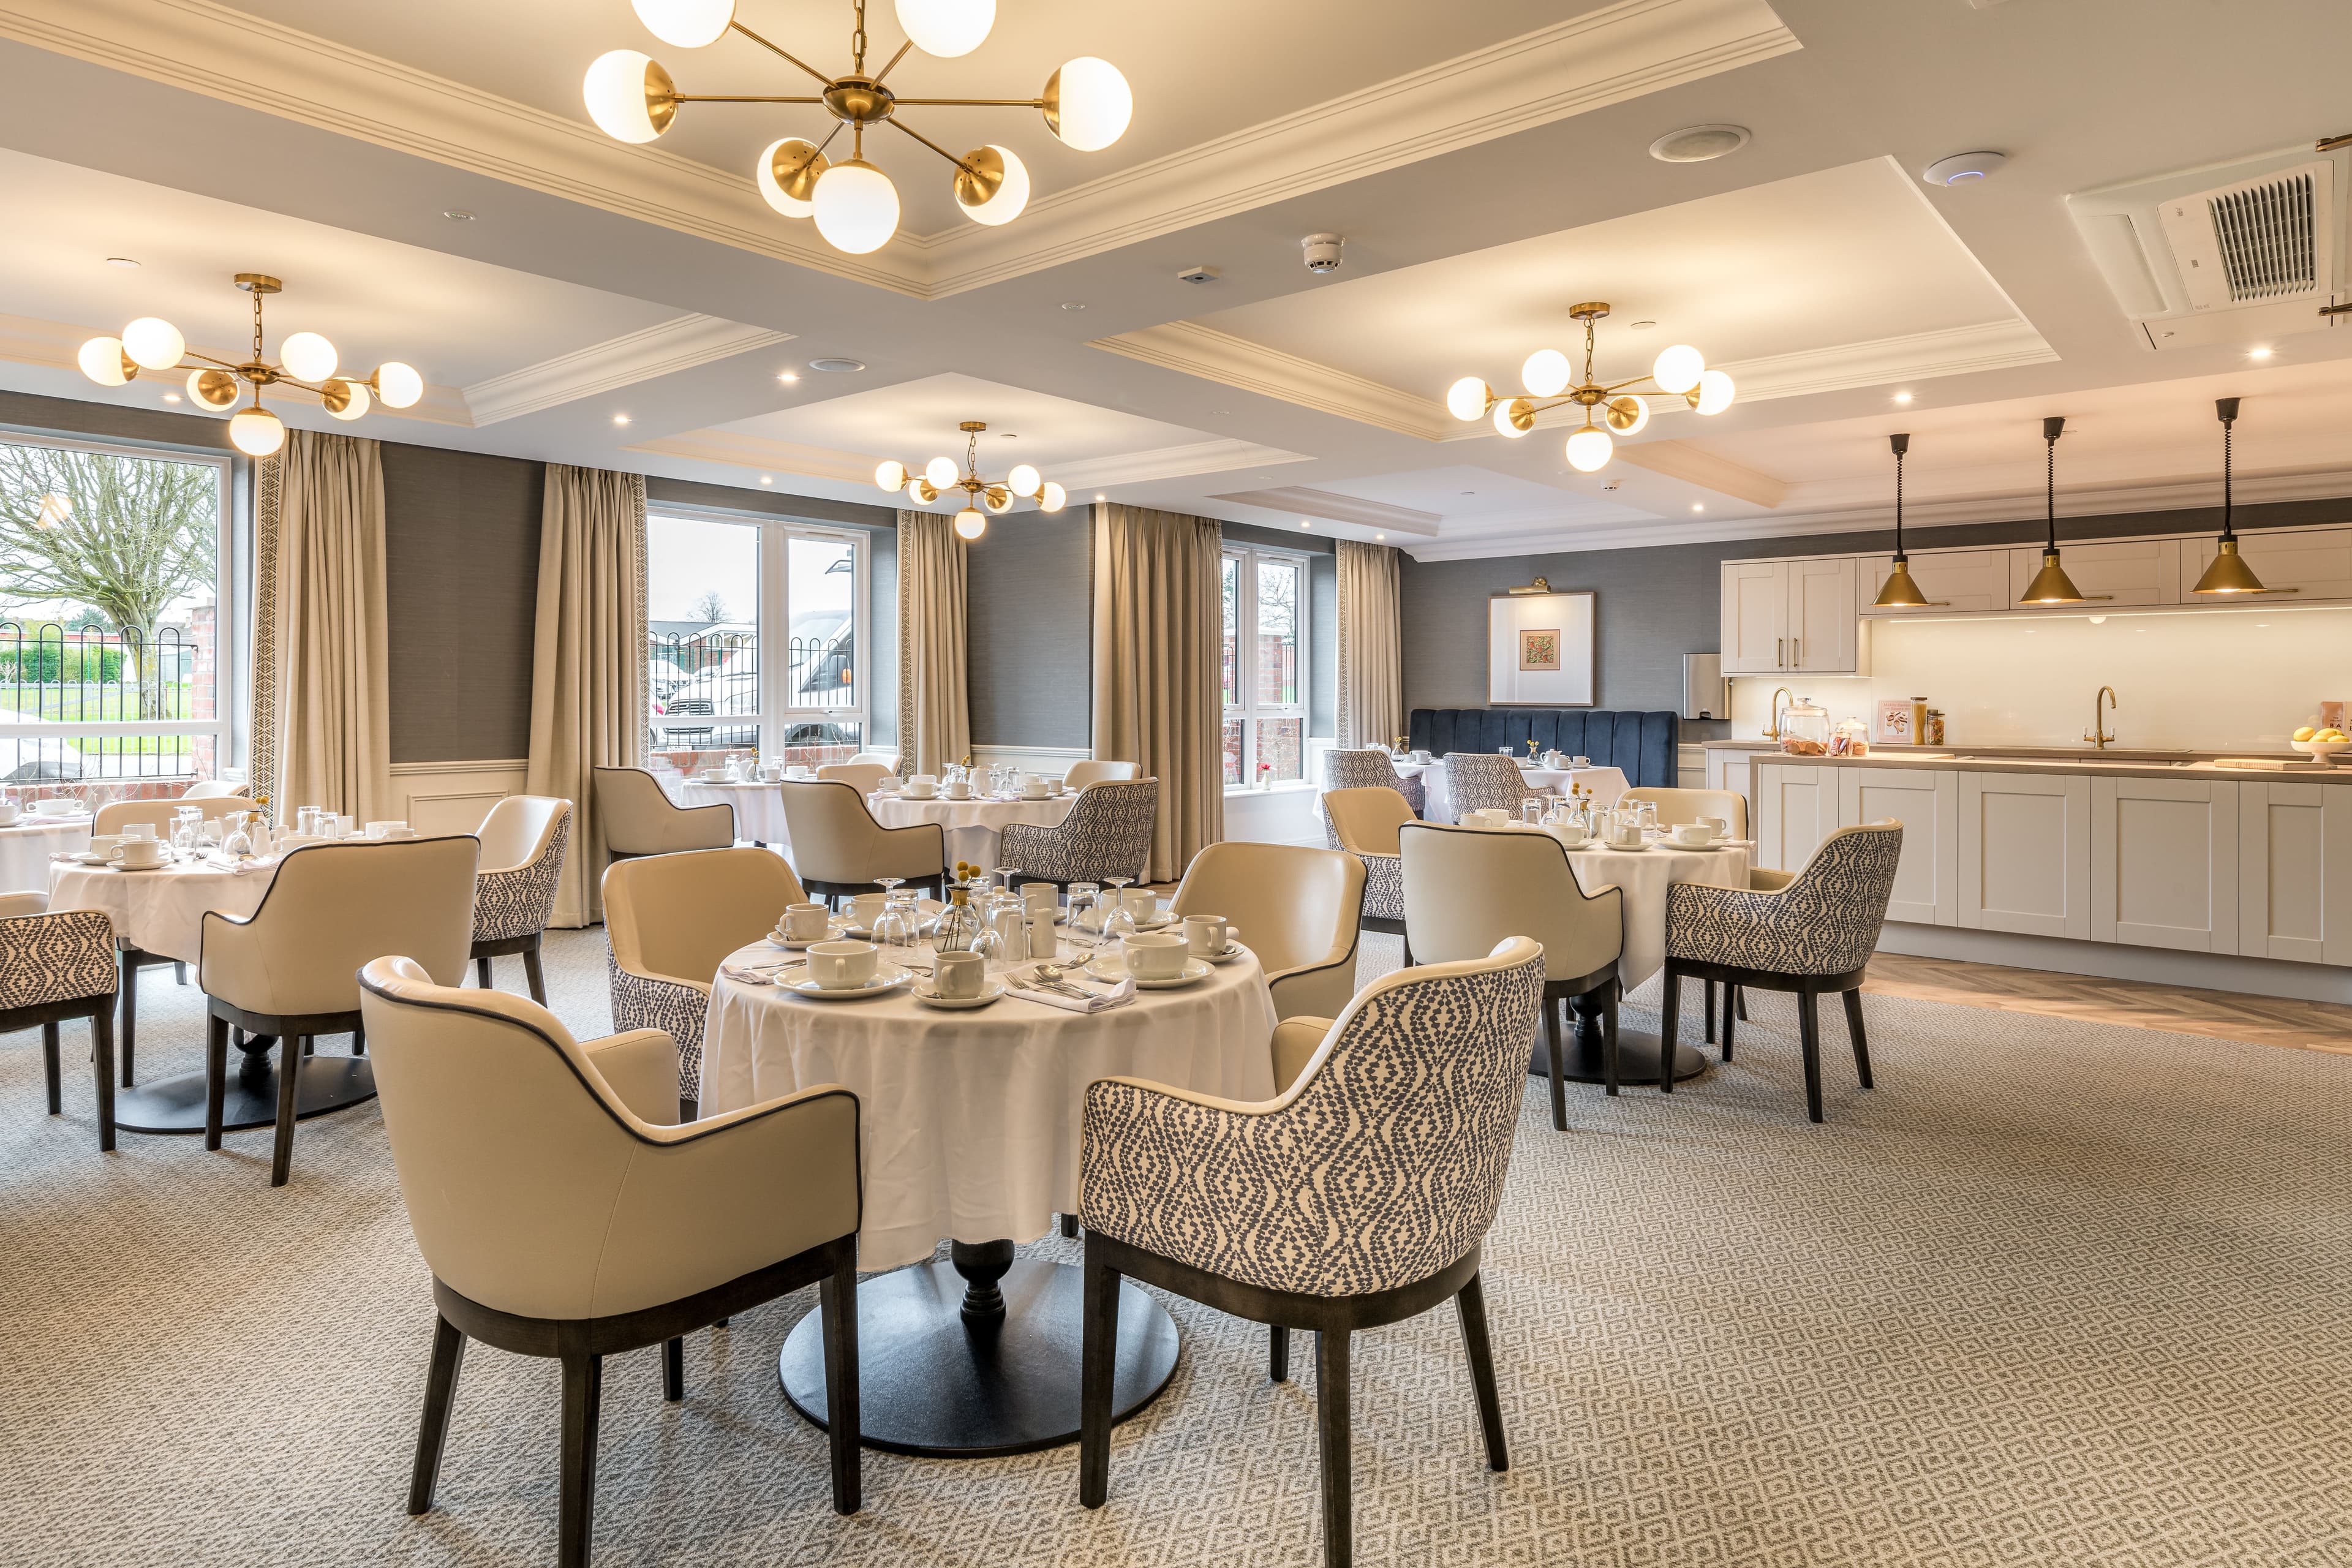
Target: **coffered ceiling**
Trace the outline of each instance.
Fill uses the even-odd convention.
[[[1064,149],[1029,110],[929,110],[908,119],[950,148],[1000,141],[1030,163],[1038,193],[1020,221],[992,230],[961,217],[936,155],[895,134],[867,146],[902,192],[902,232],[874,256],[846,257],[760,201],[747,166],[768,140],[824,128],[819,110],[692,104],[661,142],[630,148],[594,131],[578,100],[584,65],[609,47],[646,48],[691,92],[786,92],[780,65],[740,39],[682,52],[651,40],[624,0],[326,5],[287,0],[0,0],[0,181],[19,220],[0,232],[0,386],[149,404],[169,390],[146,380],[109,394],[71,373],[73,345],[137,312],[170,315],[200,342],[240,342],[246,316],[226,274],[257,268],[287,278],[271,331],[321,330],[355,361],[398,354],[425,371],[431,395],[374,432],[402,439],[873,501],[872,459],[949,449],[962,417],[1013,429],[1020,456],[1117,500],[1394,542],[1426,557],[1871,526],[1883,518],[1884,435],[1908,426],[1923,523],[2037,509],[2042,414],[2071,416],[2060,475],[2067,508],[2207,503],[2214,395],[2242,395],[2239,472],[2262,495],[2352,495],[2336,436],[2352,418],[2352,329],[2154,353],[2105,287],[2064,206],[2068,195],[2352,132],[2325,39],[2341,17],[2325,0],[2063,0],[1981,7],[1964,0],[1507,0],[1439,8],[1401,0],[1265,6],[1206,0],[1178,12],[1055,0],[1005,4],[991,41],[961,61],[910,56],[891,80],[908,95],[1030,96],[1071,55],[1112,58],[1135,86],[1133,128],[1103,153]],[[1581,348],[1569,305],[1607,299],[1598,370],[1633,375],[1665,342],[1691,341],[1741,383],[1730,413],[1660,416],[1597,475],[1566,468],[1556,426],[1512,442],[1444,416],[1444,385],[1468,373],[1508,389],[1534,347]],[[850,6],[827,0],[742,0],[744,20],[822,67],[845,64]],[[1749,128],[1750,144],[1716,162],[1668,164],[1646,151],[1664,132],[1718,121]],[[2010,155],[1995,178],[1947,190],[1917,177],[1934,158],[1979,147]],[[1327,279],[1303,269],[1300,237],[1342,234],[1345,265]],[[872,4],[873,49],[886,58],[901,41],[887,5]]]

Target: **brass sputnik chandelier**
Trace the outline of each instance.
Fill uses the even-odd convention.
[[[875,482],[883,491],[903,491],[910,501],[928,506],[951,488],[965,490],[968,501],[953,521],[956,532],[967,541],[979,539],[986,531],[986,519],[980,507],[998,515],[1010,510],[1015,499],[1035,499],[1042,512],[1060,512],[1067,500],[1063,485],[1045,480],[1037,468],[1028,463],[1015,464],[1003,481],[985,481],[978,474],[977,438],[988,427],[983,422],[965,421],[958,427],[968,435],[967,458],[961,471],[950,456],[934,457],[919,474],[897,460],[884,460],[875,470]]]
[[[992,143],[958,155],[919,133],[895,115],[903,106],[1010,107],[1037,109],[1056,138],[1077,151],[1098,151],[1117,142],[1131,118],[1133,96],[1121,72],[1094,56],[1071,58],[1054,72],[1036,99],[900,99],[884,81],[911,48],[940,58],[960,58],[980,46],[993,26],[996,0],[896,0],[896,15],[908,39],[877,72],[866,72],[866,0],[854,0],[851,70],[830,77],[734,19],[739,0],[632,0],[640,21],[663,42],[679,47],[702,48],[733,30],[811,77],[821,86],[815,96],[681,95],[666,68],[640,51],[619,49],[600,56],[585,73],[584,96],[591,117],[608,134],[633,144],[652,142],[672,127],[681,104],[698,102],[822,105],[838,122],[821,143],[787,136],[761,152],[753,174],[768,205],[788,216],[813,219],[824,240],[844,252],[866,255],[886,245],[898,228],[900,200],[887,175],[863,158],[863,132],[887,122],[951,163],[956,199],[968,217],[987,226],[1006,224],[1021,215],[1031,194],[1028,172],[1013,151]],[[852,131],[851,158],[828,163],[825,153],[845,125]]]
[[[1629,437],[1644,428],[1651,414],[1646,399],[1625,391],[1648,380],[1663,395],[1683,396],[1698,414],[1714,416],[1731,405],[1737,391],[1728,374],[1707,368],[1699,351],[1686,344],[1673,345],[1658,353],[1650,374],[1612,384],[1598,384],[1591,372],[1595,345],[1594,323],[1611,312],[1606,301],[1576,304],[1569,314],[1585,325],[1584,368],[1581,381],[1570,385],[1574,367],[1567,355],[1555,349],[1539,349],[1524,362],[1520,373],[1528,395],[1505,398],[1477,376],[1466,376],[1453,384],[1446,395],[1447,409],[1458,419],[1472,423],[1491,412],[1497,433],[1513,439],[1531,432],[1538,414],[1572,403],[1585,409],[1585,424],[1566,439],[1566,460],[1579,471],[1594,472],[1608,464],[1614,449],[1611,430]],[[1606,428],[1595,424],[1596,410]]]
[[[228,433],[234,445],[252,457],[266,457],[278,451],[287,435],[279,416],[261,405],[262,387],[287,384],[318,395],[330,414],[346,422],[362,418],[375,400],[391,408],[409,408],[421,399],[425,385],[417,370],[401,362],[386,362],[364,379],[338,373],[339,353],[324,336],[306,331],[289,335],[280,345],[281,363],[274,365],[264,358],[263,299],[283,289],[278,279],[257,273],[239,273],[233,282],[254,296],[252,357],[239,364],[188,350],[182,331],[159,317],[142,317],[129,323],[119,337],[96,337],[80,345],[78,365],[89,379],[103,386],[121,386],[136,378],[142,370],[165,372],[189,369],[187,394],[197,404],[216,410],[228,409],[244,395],[240,381],[251,384],[253,403],[231,417]],[[183,360],[202,362],[191,368]]]

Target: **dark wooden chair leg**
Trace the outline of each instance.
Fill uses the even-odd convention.
[[[53,1019],[41,1025],[43,1059],[48,1115],[57,1116],[62,1113],[60,1024]]]
[[[299,1038],[281,1037],[279,1047],[279,1082],[270,1184],[274,1187],[285,1185],[289,1175],[298,1096],[303,1061],[312,1047],[310,1036]]]
[[[121,1086],[125,1088],[134,1087],[134,1061],[136,1022],[136,967],[131,954],[126,952],[121,956],[119,979],[121,1018],[121,1035],[119,1046],[121,1058]],[[216,1142],[206,1146],[217,1148]]]
[[[176,984],[181,986],[185,986],[188,983],[187,964],[181,961],[174,961],[173,965]]]
[[[588,1568],[593,1521],[597,1430],[601,1395],[601,1356],[592,1354],[562,1357],[562,1378],[558,1563],[561,1568]]]
[[[692,1122],[698,1119],[698,1100],[682,1096],[678,1101],[678,1125],[685,1125]]]
[[[436,1315],[428,1380],[414,1464],[407,1510],[411,1515],[423,1515],[431,1510],[466,1343],[465,1334]]]
[[[1717,983],[1712,979],[1704,981],[1705,994],[1705,1044],[1716,1044],[1717,1027],[1716,1016],[1717,994]]]
[[[828,1435],[833,1505],[838,1514],[855,1514],[862,1506],[861,1432],[858,1391],[858,1351],[856,1268],[853,1254],[832,1277],[820,1282],[820,1313],[827,1381]]]
[[[1621,981],[1612,979],[1606,989],[1603,1005],[1603,1070],[1606,1093],[1614,1097],[1619,1091],[1619,1017],[1623,988]]]
[[[1269,1325],[1269,1380],[1277,1384],[1287,1383],[1289,1376],[1290,1330],[1281,1325]]]
[[[476,961],[478,987],[488,990],[495,988],[494,984],[492,962],[488,956],[480,956]]]
[[[352,1056],[365,1056],[365,1037],[364,1029],[362,1026],[352,1030]]]
[[[116,1146],[113,1019],[111,1005],[102,1003],[92,1015],[93,1057],[100,1152],[112,1152]]]
[[[1737,984],[1731,984],[1729,988],[1733,1005],[1738,1018],[1741,1021],[1749,1021],[1749,1016],[1745,1003],[1744,989]]]
[[[543,1006],[548,1005],[541,951],[535,941],[533,945],[524,951],[521,956],[525,969],[529,991],[535,1002]]]
[[[1566,1003],[1563,997],[1547,994],[1542,1001],[1547,1046],[1549,1093],[1552,1122],[1556,1131],[1566,1131],[1564,1069],[1559,1016]]]
[[[1665,967],[1662,993],[1658,1084],[1662,1093],[1673,1092],[1673,1068],[1679,1035],[1679,1002],[1684,978],[1670,962]]]
[[[672,1337],[663,1342],[663,1398],[669,1403],[681,1403],[685,1396],[685,1384],[683,1357],[684,1341],[682,1337]]]
[[[1402,938],[1402,966],[1407,968],[1413,967],[1415,963],[1410,942],[1409,937]]]
[[[1352,1498],[1350,1410],[1350,1332],[1342,1327],[1318,1332],[1318,1422],[1322,1467],[1322,1500],[1326,1568],[1352,1568]]]
[[[1874,1087],[1863,1014],[1861,993],[1858,989],[1843,993],[1843,1001],[1861,1088],[1868,1089]]]
[[[1085,1508],[1100,1508],[1107,1501],[1108,1449],[1112,1417],[1113,1384],[1117,1350],[1118,1312],[1120,1276],[1093,1256],[1092,1247],[1083,1266],[1080,1466],[1080,1502]]]
[[[1502,1472],[1509,1468],[1481,1281],[1475,1273],[1456,1297],[1456,1305],[1475,1394],[1490,1471]]]
[[[1074,1239],[1079,1236],[1079,1223],[1076,1215],[1066,1213],[1059,1215],[1059,1226],[1060,1234],[1064,1238]]]
[[[1819,1031],[1816,995],[1809,990],[1798,994],[1801,1051],[1806,1087],[1809,1120],[1819,1123],[1823,1120],[1819,1053]]]
[[[1727,1064],[1732,1060],[1734,1048],[1735,1017],[1742,1015],[1735,1009],[1735,1000],[1738,988],[1726,983],[1722,1001],[1721,1060]]]
[[[222,1145],[228,1036],[228,1023],[215,1014],[207,1019],[206,1062],[206,1115],[204,1145],[207,1151],[218,1151]],[[127,1058],[129,1048],[129,1029],[126,1022],[123,1047]]]

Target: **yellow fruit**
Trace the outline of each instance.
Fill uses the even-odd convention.
[[[2301,726],[2294,731],[2292,739],[2298,742],[2307,742],[2316,738],[2316,733],[2311,726]]]
[[[2347,741],[2347,733],[2339,730],[2331,729],[2322,732],[2317,739],[2328,742],[2340,743]]]

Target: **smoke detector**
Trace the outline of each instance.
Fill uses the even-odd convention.
[[[1933,185],[1950,186],[1973,183],[1989,177],[2006,164],[2006,154],[1992,151],[1977,151],[1952,155],[1932,163],[1922,173],[1923,181]]]
[[[1342,263],[1341,252],[1346,242],[1342,237],[1328,233],[1308,236],[1301,241],[1304,261],[1308,270],[1318,275],[1327,275],[1338,270]]]
[[[1672,132],[1657,139],[1649,147],[1651,157],[1668,163],[1696,163],[1719,158],[1744,148],[1751,139],[1751,132],[1743,126],[1718,123],[1691,126]]]

